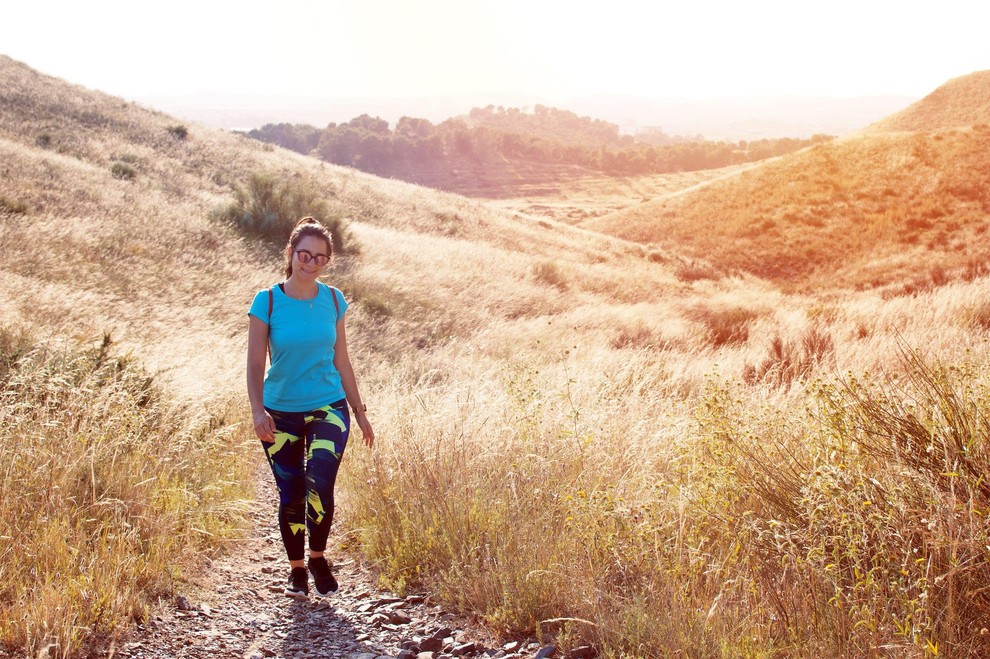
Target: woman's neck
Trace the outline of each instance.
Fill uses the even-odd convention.
[[[318,285],[316,281],[302,281],[293,274],[285,281],[284,290],[287,295],[292,298],[304,300],[314,298],[318,293]]]

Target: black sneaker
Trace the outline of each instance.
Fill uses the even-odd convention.
[[[308,574],[306,568],[300,567],[292,568],[284,591],[285,595],[301,599],[308,597]]]
[[[325,597],[338,591],[338,584],[332,573],[331,568],[327,561],[324,557],[312,558],[308,559],[308,567],[310,572],[313,576],[316,594],[317,597]]]

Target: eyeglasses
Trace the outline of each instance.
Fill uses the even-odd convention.
[[[295,249],[294,251],[298,258],[301,264],[307,264],[312,260],[319,267],[326,265],[331,257],[324,254],[319,254],[315,255],[304,249]]]

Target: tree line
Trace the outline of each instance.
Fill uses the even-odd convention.
[[[717,168],[781,155],[833,138],[819,134],[809,139],[783,138],[733,142],[673,137],[654,131],[641,138],[621,134],[617,125],[598,119],[579,116],[569,111],[538,105],[531,111],[491,106],[473,109],[469,114],[435,124],[424,118],[401,117],[392,130],[387,120],[363,114],[341,124],[332,123],[323,129],[301,124],[269,124],[247,133],[250,137],[328,161],[378,175],[400,177],[418,167],[437,168],[482,164],[496,167],[508,161],[577,166],[610,175],[642,175]]]

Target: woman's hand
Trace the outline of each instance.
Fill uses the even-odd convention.
[[[268,443],[272,443],[276,440],[274,436],[275,430],[275,424],[273,419],[269,413],[265,410],[253,414],[254,429],[256,436],[263,442]]]
[[[365,445],[370,448],[373,447],[375,437],[373,429],[366,413],[360,412],[356,414],[356,419],[361,430]]]
[[[264,407],[264,383],[265,367],[268,356],[268,325],[261,319],[252,315],[249,320],[247,361],[246,368],[246,380],[249,403],[253,418],[253,425],[256,436],[266,443],[274,443],[275,423]]]

